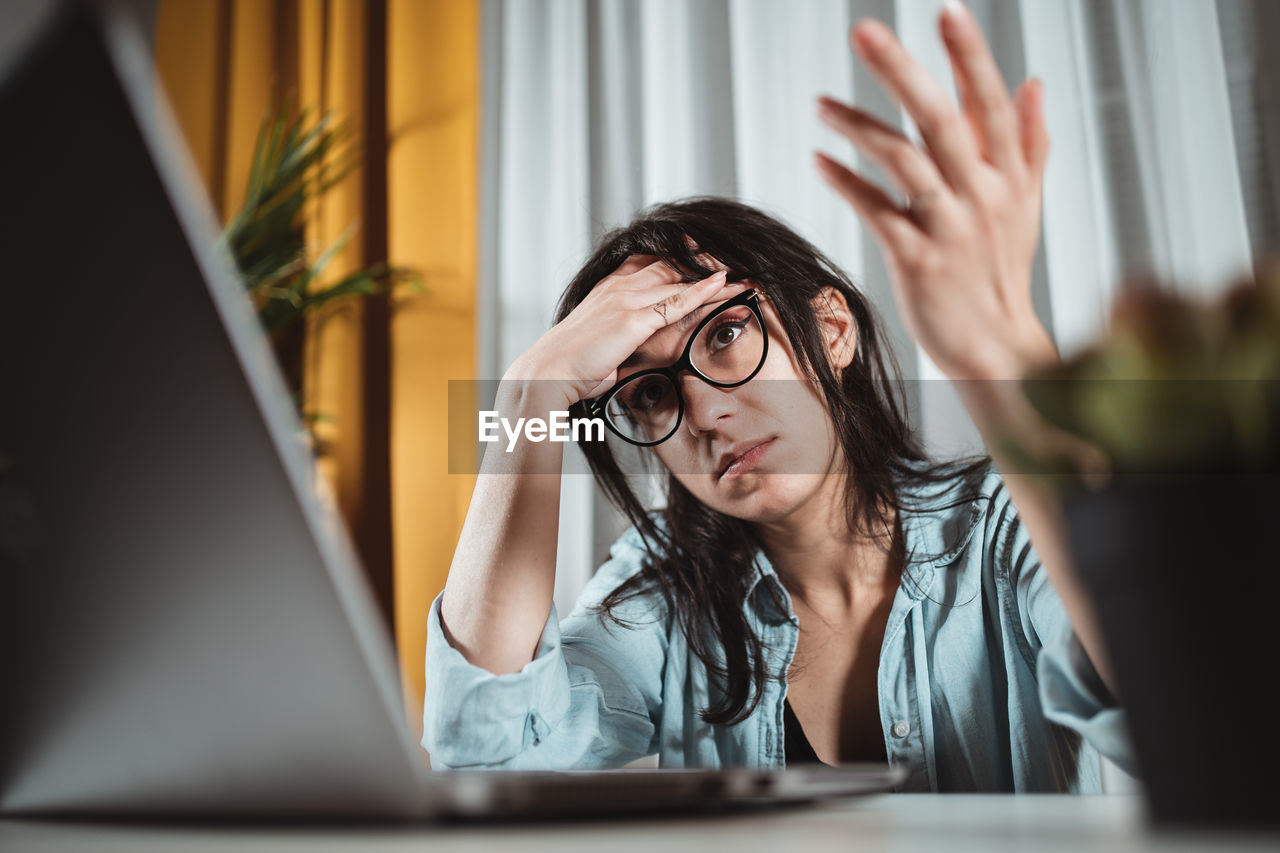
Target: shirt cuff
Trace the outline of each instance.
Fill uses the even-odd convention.
[[[1100,676],[1069,623],[1065,623],[1058,635],[1043,646],[1037,664],[1041,701],[1047,719],[1077,732],[1100,753],[1130,775],[1137,776],[1137,764],[1130,737],[1125,713]]]
[[[566,717],[571,702],[567,667],[561,648],[559,622],[553,603],[532,660],[518,672],[496,675],[471,663],[445,639],[440,614],[443,592],[433,601],[427,617],[426,674],[422,745],[430,755],[433,768],[499,766],[537,744]]]

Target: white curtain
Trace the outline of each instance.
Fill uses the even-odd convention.
[[[864,15],[886,20],[939,78],[950,83],[950,69],[937,34],[937,0],[485,0],[483,351],[484,378],[495,378],[549,326],[555,300],[599,236],[649,204],[697,194],[731,195],[778,215],[840,262],[880,308],[907,378],[919,378],[911,413],[931,450],[942,455],[978,449],[976,434],[945,380],[902,331],[877,247],[847,207],[821,183],[811,164],[815,147],[853,161],[855,154],[815,120],[814,98],[824,92],[857,103],[900,125],[902,117],[848,50],[848,30]],[[973,0],[972,5],[1011,87],[1031,74],[1043,78],[1052,146],[1046,180],[1043,241],[1035,269],[1036,309],[1066,355],[1100,333],[1110,300],[1125,275],[1145,269],[1177,279],[1189,290],[1210,290],[1249,266],[1251,256],[1277,248],[1276,181],[1280,174],[1275,65],[1264,48],[1276,43],[1278,13],[1259,0]],[[556,602],[565,613],[620,528],[587,475],[564,478]]]

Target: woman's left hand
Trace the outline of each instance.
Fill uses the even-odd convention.
[[[901,207],[881,188],[824,155],[817,155],[817,164],[825,179],[847,200],[875,234],[883,250],[907,329],[946,375],[953,380],[1018,378],[1037,366],[1058,361],[1054,345],[1033,311],[1030,273],[1039,236],[1042,179],[1048,148],[1039,81],[1027,81],[1011,99],[975,19],[960,3],[950,3],[939,20],[963,107],[957,107],[943,87],[912,57],[884,24],[869,19],[853,30],[853,44],[867,65],[916,123],[924,144],[920,145],[868,113],[826,97],[819,100],[819,117],[880,166],[909,201]]]
[[[819,104],[821,117],[880,165],[910,201],[899,207],[882,189],[821,154],[817,163],[828,182],[845,197],[874,232],[887,258],[898,304],[910,332],[945,374],[953,380],[1016,379],[1035,367],[1059,360],[1051,339],[1034,314],[1031,293],[1031,270],[1039,233],[1042,177],[1048,148],[1038,81],[1025,82],[1011,99],[974,18],[959,2],[950,2],[939,23],[962,102],[960,109],[883,24],[865,20],[854,29],[854,47],[920,128],[923,148],[863,111],[824,98]],[[1074,575],[1055,499],[1028,478],[1006,476],[1004,480],[1032,543],[1064,605],[1077,635],[1109,686],[1114,684],[1092,606]],[[1003,474],[1018,470],[1001,451],[1000,436],[1030,436],[1042,445],[1090,459],[1096,453],[1060,431],[1049,432],[1012,382],[959,382],[960,395]]]

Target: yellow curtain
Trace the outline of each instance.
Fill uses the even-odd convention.
[[[480,28],[479,1],[391,0],[389,10],[388,116],[392,139],[388,172],[390,191],[389,243],[393,257],[424,271],[431,299],[407,301],[392,313],[392,515],[395,534],[396,618],[402,659],[407,667],[406,703],[415,726],[421,726],[426,609],[443,586],[474,485],[474,476],[448,473],[448,381],[472,379],[476,374],[478,224],[479,220]]]
[[[320,427],[327,450],[321,461],[376,589],[384,582],[394,590],[392,610],[409,722],[420,727],[426,609],[443,584],[474,482],[472,477],[447,473],[447,381],[475,376],[480,0],[160,0],[155,39],[158,72],[217,210],[224,219],[242,203],[254,139],[268,109],[285,100],[334,113],[366,131],[360,142],[378,157],[326,195],[313,218],[309,237],[319,247],[329,245],[356,220],[361,226],[329,270],[335,277],[377,259],[422,271],[426,293],[399,293],[383,304],[366,298],[307,321],[304,393],[308,408],[333,418]]]

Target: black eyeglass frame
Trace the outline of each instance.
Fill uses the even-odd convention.
[[[592,417],[599,417],[610,431],[628,443],[642,447],[651,447],[666,441],[677,432],[682,421],[685,404],[679,381],[679,374],[688,371],[713,387],[724,388],[735,388],[747,383],[757,375],[762,368],[767,357],[769,336],[759,301],[760,292],[753,288],[725,302],[701,320],[690,336],[682,355],[675,363],[665,367],[649,368],[630,375],[616,384],[603,395],[587,403],[587,412]],[[694,343],[705,327],[723,312],[741,305],[747,305],[756,317],[763,337],[761,354],[759,362],[749,375],[738,381],[726,383],[715,380],[703,373],[692,363],[691,354]],[[667,378],[675,390],[678,405],[677,416],[671,430],[661,438],[648,442],[641,442],[627,436],[614,426],[604,412],[609,401],[626,385],[647,375],[661,375]]]

